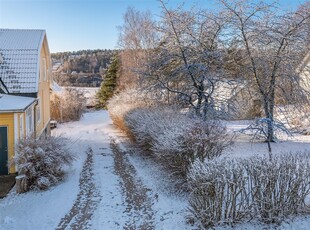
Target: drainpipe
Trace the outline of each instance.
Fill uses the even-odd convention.
[[[0,83],[2,84],[6,91],[6,92],[4,93],[9,94],[8,88],[7,87],[2,80],[0,76]],[[1,62],[0,61],[0,63],[1,63]]]
[[[38,101],[36,98],[36,102],[34,106],[34,116],[32,117],[34,117],[33,121],[34,119],[33,125],[34,123],[34,134],[33,134],[35,141],[36,139],[36,135],[37,137],[36,132],[36,125],[37,127],[36,120],[36,106],[38,105]]]

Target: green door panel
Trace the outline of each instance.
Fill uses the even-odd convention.
[[[7,127],[0,127],[0,175],[4,175],[8,174],[8,148],[7,131]]]

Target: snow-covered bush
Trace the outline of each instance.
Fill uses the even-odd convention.
[[[279,223],[285,218],[302,213],[303,214],[310,211],[309,207],[305,203],[307,197],[310,193],[310,157],[309,153],[287,154],[277,158],[276,157],[271,161],[261,158],[249,159],[245,164],[246,170],[249,180],[248,182],[251,189],[251,199],[253,203],[254,210],[254,216],[258,216],[264,223]]]
[[[67,89],[63,91],[60,95],[54,94],[52,94],[50,108],[51,106],[51,118],[58,121],[62,122],[75,121],[80,119],[86,108],[86,100],[83,94],[76,89],[72,88],[67,88]]]
[[[224,150],[232,144],[232,139],[227,135],[227,131],[225,127],[216,121],[210,121],[206,122],[200,121],[195,121],[187,130],[187,134],[185,137],[185,142],[187,151],[191,152],[193,157],[190,162],[194,162],[194,160],[198,159],[203,162],[206,159],[210,160],[215,158],[221,155]]]
[[[249,192],[246,188],[247,179],[245,169],[240,161],[231,160],[225,161],[209,161],[205,164],[197,160],[192,166],[188,174],[188,184],[191,194],[190,192],[189,204],[190,218],[193,218],[202,229],[207,229],[222,223],[235,223],[242,220],[250,215],[249,214],[251,207],[249,197]]]
[[[70,165],[74,159],[74,157],[65,146],[66,146],[65,138],[60,137],[48,137],[37,140],[33,138],[29,138],[19,144],[16,149],[16,155],[13,160],[12,164],[18,167],[18,171],[19,175],[24,175],[24,176],[28,190],[31,189],[46,189],[62,180],[64,178],[65,172],[63,167],[66,165]]]
[[[284,154],[275,158],[270,161],[269,158],[257,157],[251,159],[217,160],[209,161],[205,164],[199,161],[195,161],[188,173],[188,185],[191,192],[189,203],[190,218],[193,218],[201,227],[206,229],[220,224],[227,223],[232,224],[256,218],[265,223],[279,223],[285,218],[310,211],[306,203],[306,198],[310,193],[310,153],[301,153],[296,155],[288,154]]]
[[[145,92],[139,90],[133,89],[129,89],[122,91],[119,93],[114,95],[108,102],[107,107],[111,118],[114,124],[127,133],[128,133],[128,129],[124,123],[124,118],[127,113],[132,110],[136,108],[146,107],[153,103],[151,99],[149,98]]]
[[[203,161],[206,159],[211,159],[217,156],[221,155],[222,151],[231,143],[226,133],[226,129],[216,122],[206,122],[192,118],[180,112],[177,108],[160,106],[162,107],[142,108],[133,110],[126,115],[125,120],[125,124],[129,129],[138,145],[147,151],[149,151],[154,154],[173,170],[175,173],[184,177],[190,164],[194,162],[197,158]]]

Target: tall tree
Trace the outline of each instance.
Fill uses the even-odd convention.
[[[248,84],[259,92],[263,103],[263,108],[266,119],[268,122],[267,143],[275,141],[274,130],[275,121],[274,114],[277,96],[287,97],[288,100],[292,95],[292,89],[288,95],[285,85],[290,84],[292,87],[294,96],[305,96],[300,86],[299,76],[296,68],[301,61],[305,53],[309,52],[309,41],[305,32],[310,15],[310,9],[287,13],[281,13],[280,9],[273,5],[269,5],[263,2],[252,3],[254,1],[242,0],[238,1],[228,0],[220,0],[221,3],[231,16],[229,29],[228,29],[230,45],[235,48],[242,57],[241,74],[252,84]]]
[[[112,59],[110,64],[108,67],[106,74],[104,75],[104,79],[102,83],[99,91],[97,95],[98,101],[98,102],[97,106],[101,108],[106,108],[107,101],[112,97],[116,89],[119,67],[119,59],[118,55],[115,55]]]
[[[226,23],[225,18],[217,15],[200,10],[194,10],[186,11],[181,8],[174,10],[169,10],[164,2],[160,1],[162,8],[162,18],[157,28],[160,35],[160,43],[154,50],[151,60],[147,69],[148,73],[144,75],[154,81],[154,85],[162,90],[166,90],[169,94],[174,96],[180,101],[193,109],[196,115],[205,119],[214,111],[214,101],[213,95],[216,84],[220,81],[223,74],[221,71],[222,61],[219,48],[220,40],[220,35]]]
[[[148,54],[156,45],[157,36],[155,28],[155,24],[152,18],[152,14],[149,12],[142,12],[135,9],[131,7],[129,7],[123,17],[124,21],[123,25],[119,28],[120,32],[118,44],[122,50],[120,57],[121,66],[120,71],[120,79],[118,87],[121,90],[127,87],[134,87],[140,85],[141,81],[140,74],[144,68],[148,58]]]

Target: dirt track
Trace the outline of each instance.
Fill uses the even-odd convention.
[[[79,182],[79,192],[76,200],[73,206],[68,214],[63,218],[61,220],[56,229],[58,230],[67,229],[74,229],[78,230],[83,229],[89,229],[89,220],[91,219],[92,215],[96,208],[98,203],[102,198],[100,194],[96,188],[93,177],[93,151],[90,147],[87,152],[87,157],[83,166],[83,170],[82,170]]]
[[[115,173],[120,177],[120,181],[123,194],[125,201],[126,211],[124,212],[128,215],[128,220],[125,226],[122,227],[125,229],[141,229],[145,230],[150,229],[154,229],[154,211],[152,207],[154,201],[151,195],[151,190],[146,187],[141,181],[142,180],[137,179],[136,172],[133,166],[129,162],[125,155],[120,149],[114,141],[111,141],[111,148],[114,154],[114,163]]]
[[[124,213],[126,221],[125,219],[124,226],[118,226],[124,229],[132,230],[137,229],[144,229],[142,230],[154,229],[154,212],[152,208],[154,198],[150,189],[149,189],[137,178],[135,169],[129,162],[124,152],[122,152],[116,143],[112,140],[110,144],[114,161],[114,174],[119,177],[119,184],[123,199],[122,206],[126,207]],[[92,148],[89,148],[87,152],[87,157],[83,166],[83,169],[80,176],[79,185],[79,192],[76,200],[70,211],[63,217],[58,225],[57,230],[70,229],[74,229],[78,230],[83,229],[92,229],[90,222],[92,216],[101,200],[104,199],[97,188],[93,177],[94,163],[94,154]]]

